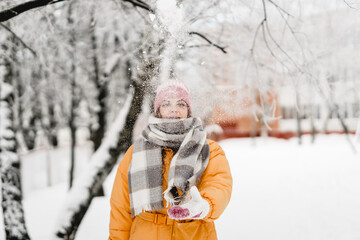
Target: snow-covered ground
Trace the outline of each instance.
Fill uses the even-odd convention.
[[[258,138],[255,142],[250,139],[230,139],[220,142],[230,163],[234,180],[233,195],[228,207],[220,219],[215,222],[219,239],[266,240],[313,240],[360,240],[360,159],[359,154],[354,154],[343,135],[318,136],[315,144],[311,144],[309,136],[305,136],[303,145],[297,145],[297,138],[289,141],[270,138]],[[24,155],[22,159],[23,165],[23,180],[26,191],[24,204],[27,224],[32,239],[41,240],[51,239],[50,235],[54,229],[55,219],[62,204],[67,190],[65,182],[57,181],[56,185],[47,187],[35,176],[46,169],[46,165],[32,164],[34,157]],[[108,196],[94,199],[94,200],[79,229],[76,240],[106,239],[108,235],[109,209],[109,201]],[[66,174],[68,165],[63,163],[67,160],[57,149],[58,153],[51,155],[52,168],[57,168]],[[81,164],[86,164],[87,152],[85,145],[77,149],[84,154],[78,154],[78,168],[81,169]],[[111,189],[114,176],[112,172],[105,184],[105,190],[108,195]],[[355,143],[360,152],[360,142]],[[69,151],[64,147],[63,152]]]
[[[315,145],[311,145],[309,137],[302,146],[297,145],[296,139],[289,141],[266,139],[259,140],[256,147],[251,145],[249,139],[226,140],[221,143],[230,162],[234,180],[233,195],[230,204],[217,224],[218,235],[220,239],[232,239],[255,240],[269,239],[278,240],[351,240],[360,239],[360,156],[352,153],[343,136],[335,136],[331,135],[319,138]]]

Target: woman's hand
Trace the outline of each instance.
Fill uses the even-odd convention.
[[[191,197],[190,201],[182,205],[173,206],[168,209],[168,214],[171,219],[181,220],[188,219],[202,219],[209,213],[210,209],[209,203],[204,199],[201,196],[196,186],[192,186],[190,190]]]

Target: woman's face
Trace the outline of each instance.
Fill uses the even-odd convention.
[[[160,104],[159,111],[160,118],[175,119],[180,119],[187,118],[189,113],[188,107],[185,101],[180,99],[166,99]]]

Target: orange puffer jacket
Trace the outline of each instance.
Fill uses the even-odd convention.
[[[232,178],[228,162],[222,149],[215,141],[208,140],[210,147],[210,157],[208,165],[201,178],[197,186],[202,197],[207,200],[210,206],[210,212],[203,220],[184,220],[176,221],[168,218],[167,213],[168,208],[157,211],[149,212],[144,212],[133,218],[131,217],[128,186],[128,170],[132,157],[133,146],[130,147],[124,156],[118,168],[112,191],[110,202],[111,206],[110,221],[110,233],[109,240],[154,240],[170,240],[217,239],[214,223],[213,221],[219,217],[226,207],[230,199],[232,188]],[[167,185],[168,173],[171,160],[174,154],[173,150],[164,147],[163,182],[163,190],[167,190]],[[164,206],[166,206],[166,202],[164,198]]]

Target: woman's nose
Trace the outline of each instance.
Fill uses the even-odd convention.
[[[178,110],[177,106],[171,106],[171,111],[174,112],[178,112]]]

